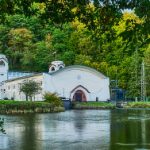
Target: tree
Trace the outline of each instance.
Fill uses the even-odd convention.
[[[8,43],[9,47],[9,51],[11,60],[12,60],[11,64],[13,67],[15,63],[17,67],[20,68],[19,63],[20,65],[20,61],[23,57],[25,52],[29,51],[31,50],[32,42],[32,35],[31,31],[25,28],[19,28],[15,29],[11,29],[9,33],[9,39]]]
[[[56,59],[59,60],[63,60],[66,65],[79,64],[85,65],[96,69],[108,76],[112,80],[118,80],[118,86],[128,91],[129,95],[133,97],[138,96],[139,90],[139,86],[137,82],[139,75],[137,77],[137,71],[140,72],[140,67],[138,67],[143,59],[145,52],[145,63],[149,63],[149,54],[146,53],[150,40],[149,32],[150,34],[149,21],[150,17],[149,8],[150,3],[149,0],[118,0],[92,0],[81,1],[59,0],[24,0],[20,1],[14,0],[1,0],[0,4],[0,27],[0,52],[6,55],[9,59],[10,69],[22,71],[37,71],[35,72],[47,71],[50,62]],[[2,21],[1,19],[6,18]]]
[[[4,52],[7,48],[8,35],[7,37],[8,32],[9,32],[7,27],[3,25],[0,24],[0,36],[1,34],[0,39],[0,53],[4,53]]]
[[[145,84],[146,88],[146,96],[148,96],[149,98],[150,94],[150,87],[149,89],[150,83],[150,43],[146,51],[145,52],[144,56],[145,70],[145,82],[146,86]]]
[[[31,51],[28,51],[24,53],[24,56],[21,62],[22,62],[23,69],[29,71],[37,71],[35,72],[47,71],[48,69],[48,67],[50,63],[53,59],[53,57],[50,47],[47,47],[46,43],[44,42],[46,41],[41,41],[36,43],[31,47],[33,47]]]
[[[128,70],[129,74],[128,79],[127,95],[131,98],[131,97],[135,98],[136,97],[140,97],[140,81],[141,77],[140,79],[141,75],[140,77],[141,67],[141,59],[138,52],[136,51],[132,57],[131,56],[131,61],[128,67],[129,71]]]
[[[26,100],[27,102],[29,97],[30,101],[32,101],[32,97],[41,90],[41,88],[39,84],[40,83],[35,82],[37,81],[28,80],[26,81],[22,84],[20,88],[20,92],[23,92],[24,93],[26,97]]]

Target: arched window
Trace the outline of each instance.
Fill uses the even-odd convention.
[[[4,61],[0,60],[0,67],[2,66],[6,66],[5,65]]]
[[[63,69],[63,66],[60,66],[59,69]]]
[[[55,67],[51,67],[51,71],[55,71]]]

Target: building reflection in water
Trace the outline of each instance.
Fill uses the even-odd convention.
[[[10,150],[31,150],[58,149],[64,150],[68,149],[75,150],[80,149],[87,150],[96,149],[105,150],[109,149],[110,137],[110,117],[111,115],[109,110],[88,110],[80,111],[75,110],[73,111],[68,111],[60,113],[48,114],[31,114],[23,115],[9,116],[5,116],[6,124],[5,128],[7,133],[5,138],[3,140],[3,146],[0,142],[0,149]],[[2,139],[0,135],[0,140]]]
[[[8,145],[9,141],[7,136],[2,134],[0,134],[0,149],[7,149],[8,147]]]
[[[110,121],[109,117],[110,115],[108,110],[100,111],[89,110],[85,111],[73,110],[75,111],[67,111],[63,113],[51,114],[41,122],[44,122],[43,125],[44,132],[41,133],[42,147],[42,148],[47,149],[45,148],[55,149],[59,149],[64,150],[69,149],[74,150],[78,149],[82,150],[83,149],[90,150],[94,148],[95,149],[107,149],[109,148],[110,136]]]
[[[13,150],[18,150],[16,149],[25,150],[38,150],[42,149],[40,147],[41,144],[36,140],[36,138],[41,135],[39,135],[40,128],[40,124],[37,122],[38,118],[38,116],[34,114],[30,114],[26,115],[11,116],[7,116],[5,117],[6,123],[5,121],[6,134],[0,136],[0,149]]]

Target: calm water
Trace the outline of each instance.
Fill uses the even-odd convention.
[[[0,149],[5,150],[143,150],[150,149],[150,110],[112,110],[81,110],[83,111],[75,110],[60,113],[50,114],[11,115],[0,115],[2,117],[5,119],[5,123],[4,127],[6,131],[5,135],[0,132]]]

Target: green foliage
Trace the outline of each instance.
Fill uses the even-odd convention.
[[[64,53],[61,57],[60,59],[63,61],[64,61],[65,64],[68,65],[74,64],[75,58],[75,52],[73,51],[68,51],[64,52]]]
[[[145,75],[146,73],[145,79],[147,84],[146,85],[146,90],[147,94],[146,92],[147,96],[150,96],[150,87],[149,89],[150,81],[150,45],[149,43],[148,47],[145,52],[144,55],[145,69]]]
[[[32,102],[32,98],[36,93],[40,92],[38,91],[42,89],[41,88],[39,84],[40,83],[35,82],[37,81],[28,80],[30,81],[26,80],[28,81],[24,81],[24,83],[22,83],[21,87],[20,85],[20,92],[22,92],[26,95],[26,99],[28,102],[28,96]]]
[[[64,111],[64,108],[62,107],[58,107],[52,104],[45,102],[37,102],[25,101],[21,101],[1,100],[0,103],[0,112],[1,114],[12,113],[10,114],[17,113],[33,113],[38,112],[36,113],[45,112],[53,112]]]
[[[101,109],[114,108],[115,107],[112,103],[104,102],[74,102],[73,107],[73,108],[78,109]]]
[[[48,92],[44,94],[44,98],[45,102],[49,103],[55,106],[63,106],[62,100],[58,97],[56,93],[52,93]]]
[[[8,34],[8,45],[9,47],[7,51],[9,54],[10,59],[11,63],[10,62],[11,67],[15,65],[15,64],[19,64],[15,67],[20,67],[20,63],[22,58],[23,58],[25,53],[26,53],[31,50],[32,35],[31,31],[30,31],[25,28],[19,28],[15,29],[11,29]]]
[[[126,108],[150,108],[150,102],[131,102],[127,104]]]
[[[30,109],[36,107],[41,107],[52,106],[50,104],[43,102],[38,102],[24,101],[13,101],[9,100],[5,101],[6,100],[1,100],[0,103],[1,107],[9,109],[9,108],[12,109]]]
[[[141,91],[140,87],[140,83],[141,79],[140,81],[141,66],[141,62],[138,52],[135,52],[135,55],[134,53],[130,60],[131,61],[128,67],[129,71],[130,74],[127,76],[130,76],[129,81],[127,87],[128,91],[127,95],[130,97],[140,97],[140,89]]]
[[[89,66],[94,68],[108,76],[109,76],[110,80],[118,80],[119,87],[127,90],[128,96],[131,97],[139,96],[140,86],[140,65],[143,59],[147,61],[149,58],[148,49],[150,41],[149,14],[149,7],[150,3],[149,0],[140,1],[120,0],[111,1],[94,0],[92,4],[90,0],[84,1],[57,0],[55,1],[44,0],[40,1],[34,0],[13,1],[7,0],[1,0],[0,5],[0,53],[4,53],[8,57],[11,70],[40,72],[42,71],[47,72],[50,62],[56,60],[63,60],[66,65],[71,65],[76,64]],[[146,77],[148,82],[147,87],[147,94],[150,95],[149,87],[150,81],[149,77]],[[123,10],[131,8],[131,12]],[[146,71],[149,74],[148,68]]]

